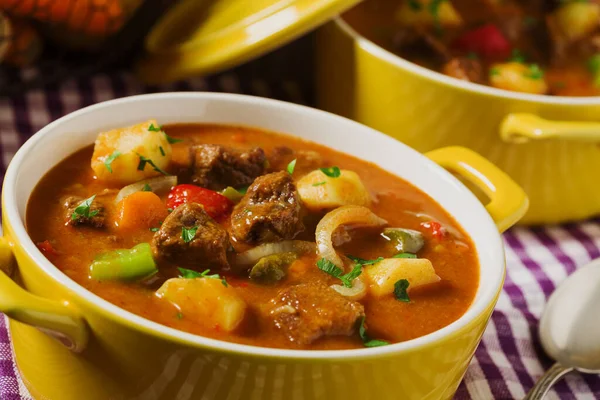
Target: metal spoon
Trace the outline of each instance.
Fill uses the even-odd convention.
[[[539,327],[539,334],[542,345],[547,354],[557,361],[542,377],[527,395],[525,400],[541,400],[552,386],[556,382],[566,374],[574,370],[585,373],[600,373],[600,258],[579,269],[566,279],[551,296],[542,316]]]

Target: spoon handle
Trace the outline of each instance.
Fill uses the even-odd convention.
[[[566,367],[558,363],[555,363],[537,382],[533,388],[528,393],[524,400],[542,400],[547,393],[554,384],[555,383],[566,374],[574,370],[572,367]]]

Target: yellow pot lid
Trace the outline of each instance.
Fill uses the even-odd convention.
[[[168,82],[189,76],[207,74],[235,66],[266,53],[311,30],[359,2],[361,0],[181,0],[157,23],[146,38],[145,45],[148,54],[139,61],[136,67],[139,77],[145,82],[154,84]]]

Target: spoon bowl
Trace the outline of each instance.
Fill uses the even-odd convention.
[[[541,400],[555,382],[567,373],[575,370],[585,373],[600,373],[600,258],[585,266],[580,268],[566,279],[551,296],[540,320],[539,333],[542,345],[547,354],[557,361],[536,384],[527,396],[526,400]]]
[[[597,260],[579,269],[566,279],[551,296],[541,319],[539,329],[540,338],[543,346],[548,355],[564,366],[571,367],[584,372],[600,372],[600,260]]]

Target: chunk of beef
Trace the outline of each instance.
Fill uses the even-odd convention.
[[[178,207],[165,219],[160,228],[154,235],[151,244],[156,259],[168,261],[195,268],[209,268],[213,267],[228,268],[226,253],[229,247],[227,232],[206,213],[201,205],[194,203],[187,203]],[[184,227],[188,235],[192,236],[191,238],[184,236]]]
[[[77,196],[70,196],[64,200],[64,206],[66,209],[66,218],[67,224],[74,226],[82,225],[86,225],[98,228],[102,228],[104,226],[106,217],[104,206],[96,199],[93,200],[90,205],[88,211],[76,212],[76,209],[87,199]],[[88,216],[85,216],[86,212]]]
[[[324,336],[344,335],[349,336],[356,332],[358,321],[365,315],[364,308],[360,303],[349,300],[324,284],[316,282],[308,282],[286,288],[279,293],[271,302],[272,307],[269,313],[277,327],[284,332],[290,341],[300,344],[309,344]]]
[[[322,157],[318,152],[310,150],[294,150],[286,146],[276,146],[268,156],[269,164],[269,171],[279,171],[286,170],[287,166],[292,160],[296,159],[296,171],[311,171],[323,165],[324,161]]]
[[[302,221],[302,204],[294,183],[291,177],[287,172],[282,171],[265,175],[256,179],[248,189],[246,194],[236,206],[232,212],[230,234],[235,241],[251,244],[279,241],[287,239],[292,239],[305,228]]]
[[[461,80],[478,83],[483,83],[483,69],[480,61],[475,59],[471,59],[463,57],[455,57],[443,66],[442,71],[444,74]]]
[[[441,60],[447,60],[451,58],[451,52],[447,45],[428,29],[424,27],[417,27],[416,30],[422,40],[422,45],[429,49],[433,56]]]
[[[573,59],[586,59],[592,56],[598,52],[600,44],[600,22],[593,20],[579,27],[571,26],[565,26],[564,18],[560,18],[555,11],[554,13],[546,15],[546,24],[551,51],[551,64],[558,66],[571,66]]]
[[[261,148],[256,147],[247,151],[240,150],[219,145],[206,144],[192,146],[190,149],[192,162],[192,182],[200,186],[214,190],[221,190],[228,186],[237,187],[246,186],[252,183],[253,180],[264,173],[266,162],[266,158],[264,152]]]

